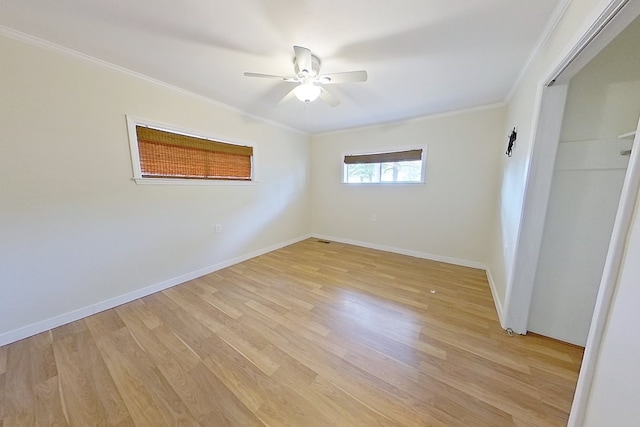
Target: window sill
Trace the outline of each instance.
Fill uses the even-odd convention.
[[[170,185],[193,186],[249,186],[256,185],[258,181],[252,180],[253,181],[231,180],[213,180],[191,179],[156,178],[131,178],[139,185]]]
[[[364,182],[360,183],[354,183],[342,182],[343,185],[348,186],[369,187],[369,186],[373,187],[388,186],[392,187],[397,186],[424,186],[426,182],[386,182],[368,183]]]

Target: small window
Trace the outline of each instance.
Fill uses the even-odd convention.
[[[424,176],[425,150],[421,148],[400,151],[346,155],[344,157],[343,183],[353,183],[362,184],[407,183],[424,183]]]
[[[135,141],[131,140],[132,156],[134,163],[134,174],[136,179],[173,180],[245,181],[252,181],[252,173],[253,147],[233,144],[179,133],[140,123],[130,123],[130,131],[135,133]]]

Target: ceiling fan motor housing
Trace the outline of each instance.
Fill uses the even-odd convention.
[[[244,76],[275,79],[291,83],[298,83],[298,85],[288,92],[282,99],[279,104],[285,102],[294,97],[305,103],[312,102],[319,97],[333,108],[341,102],[321,85],[327,84],[342,83],[363,82],[367,80],[367,74],[366,70],[342,72],[320,76],[320,67],[321,63],[320,59],[316,56],[307,48],[300,46],[294,46],[294,54],[293,61],[295,77],[267,74],[245,72]]]
[[[296,57],[293,58],[294,68],[297,77],[301,78],[306,77],[315,77],[319,75],[320,66],[321,62],[319,58],[315,55],[311,55],[311,61],[312,65],[311,70],[301,70]]]

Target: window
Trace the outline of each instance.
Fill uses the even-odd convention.
[[[419,148],[400,151],[345,155],[344,159],[343,182],[351,184],[354,183],[371,184],[388,183],[423,183],[424,179],[425,149]]]
[[[193,180],[218,181],[252,181],[253,147],[233,144],[185,134],[159,128],[151,125],[130,120],[129,131],[134,137],[130,139],[134,169],[134,178],[138,181],[166,181]]]

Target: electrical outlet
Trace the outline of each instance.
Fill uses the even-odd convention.
[[[220,224],[216,224],[215,227],[215,233],[217,234],[222,233],[222,225]]]
[[[376,220],[377,222],[377,216],[376,214],[372,214],[371,220],[375,222]]]

